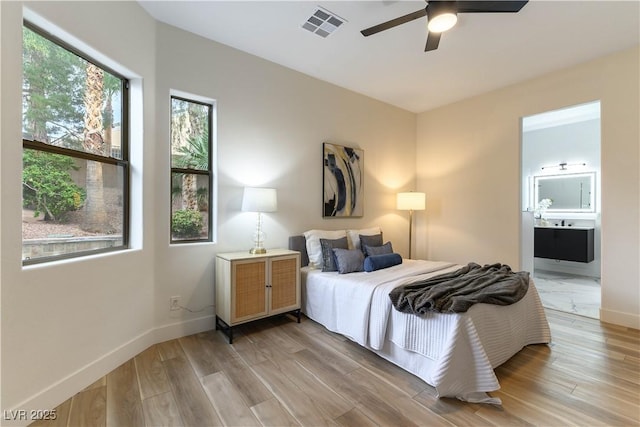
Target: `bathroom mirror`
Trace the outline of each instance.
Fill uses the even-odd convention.
[[[534,176],[534,197],[536,210],[540,209],[540,200],[549,199],[553,202],[546,210],[546,212],[595,212],[595,172],[584,173],[556,175]]]

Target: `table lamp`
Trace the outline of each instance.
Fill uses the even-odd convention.
[[[256,230],[254,234],[254,246],[250,251],[251,254],[263,254],[267,252],[264,246],[264,240],[265,236],[262,230],[262,213],[269,212],[277,212],[277,193],[275,188],[267,188],[245,187],[243,194],[242,206],[241,210],[248,212],[257,212]]]

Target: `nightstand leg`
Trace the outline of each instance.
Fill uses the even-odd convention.
[[[232,327],[227,324],[221,319],[217,316],[216,317],[216,330],[222,330],[222,331],[228,338],[229,344],[232,344],[233,338],[233,332]]]

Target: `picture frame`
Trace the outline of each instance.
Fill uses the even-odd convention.
[[[364,151],[361,149],[323,142],[323,217],[327,218],[346,217],[362,217],[364,213],[363,191],[364,175]]]

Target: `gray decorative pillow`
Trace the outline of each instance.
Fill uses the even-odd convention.
[[[337,271],[334,253],[332,249],[335,248],[348,249],[348,241],[346,236],[338,239],[327,239],[321,238],[320,242],[322,253],[322,259],[323,263],[322,270],[324,272],[333,271]]]
[[[367,256],[365,248],[367,246],[379,246],[383,245],[383,237],[382,233],[374,235],[359,235],[360,241],[360,247],[365,256]]]
[[[360,272],[364,270],[364,255],[361,250],[357,249],[350,250],[346,249],[334,248],[333,251],[335,255],[337,268],[339,273],[343,274],[355,272]]]
[[[378,255],[389,254],[393,253],[393,250],[391,242],[388,242],[383,245],[377,246],[365,246],[365,255],[368,256],[373,256]]]

